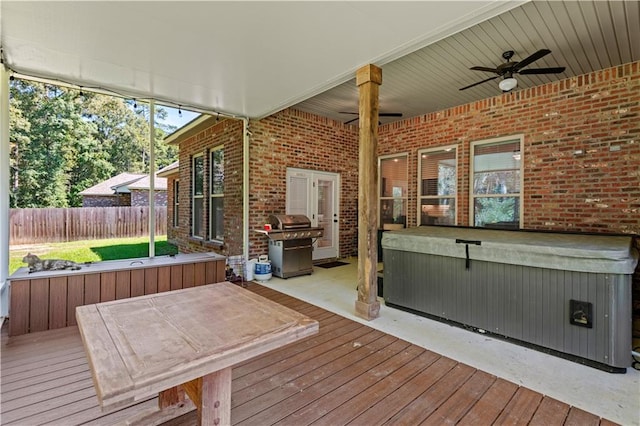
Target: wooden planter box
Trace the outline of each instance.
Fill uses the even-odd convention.
[[[29,273],[27,267],[21,268],[9,277],[10,291],[9,334],[12,336],[76,325],[75,308],[78,306],[127,298],[225,281],[226,257],[212,253],[178,254],[178,255],[99,262],[85,265],[78,271],[48,271]]]

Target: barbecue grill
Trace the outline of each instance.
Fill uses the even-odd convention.
[[[311,220],[306,215],[296,215],[278,214],[269,216],[268,222],[271,226],[272,230],[264,230],[260,229],[255,231],[266,235],[269,239],[269,258],[271,262],[273,275],[283,278],[311,274],[313,270],[312,263],[313,238],[323,237],[323,227],[311,227]]]

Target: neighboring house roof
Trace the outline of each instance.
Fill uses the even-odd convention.
[[[97,184],[80,192],[80,195],[86,196],[90,195],[111,196],[116,194],[114,187],[126,186],[128,184],[136,181],[147,175],[143,174],[123,173],[118,175]]]
[[[150,190],[150,175],[146,175],[138,180],[126,186],[131,190],[133,189],[140,190]],[[156,191],[167,191],[167,179],[163,177],[158,177],[156,173],[155,183],[154,181],[154,187]]]
[[[127,173],[125,172],[97,184],[80,192],[80,195],[85,196],[114,196],[120,193],[129,193],[131,189],[149,189],[149,176],[145,174],[139,174]],[[155,185],[156,190],[166,190],[166,178],[156,178]]]
[[[155,175],[161,177],[165,178],[170,176],[179,172],[179,161],[176,161],[159,170]]]

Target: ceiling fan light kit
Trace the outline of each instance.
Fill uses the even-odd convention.
[[[546,68],[522,69],[552,52],[547,49],[541,49],[519,62],[511,61],[515,51],[510,50],[503,53],[502,56],[506,62],[499,65],[495,68],[476,66],[470,68],[470,70],[488,72],[493,73],[497,75],[461,88],[458,90],[464,90],[497,78],[503,77],[498,86],[502,91],[507,92],[517,87],[518,83],[513,74],[533,75],[531,74],[552,74],[564,72],[565,67],[552,67]]]
[[[499,82],[499,87],[503,92],[507,92],[517,87],[518,83],[516,79],[512,77],[509,77],[505,78]]]

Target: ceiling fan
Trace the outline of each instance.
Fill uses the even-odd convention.
[[[513,76],[516,74],[552,74],[564,72],[565,67],[536,68],[526,69],[521,69],[552,52],[547,49],[541,49],[519,62],[512,62],[511,59],[514,55],[514,51],[505,51],[502,55],[506,62],[493,68],[478,66],[471,67],[469,70],[491,72],[497,75],[464,87],[458,90],[464,90],[497,78],[503,77],[499,84],[500,89],[505,93],[517,87],[517,81]]]
[[[395,112],[392,112],[388,113],[379,113],[378,116],[381,117],[401,117],[404,115],[401,113]],[[345,114],[356,115],[360,116],[358,112],[349,112],[341,111],[340,114]],[[359,117],[355,118],[345,122],[344,124],[349,124],[359,119]],[[381,124],[380,121],[379,124]]]

